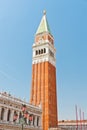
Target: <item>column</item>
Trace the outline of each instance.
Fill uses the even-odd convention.
[[[18,114],[17,121],[15,122],[19,123],[19,111],[16,113]]]
[[[10,121],[13,122],[14,110],[11,110],[11,112]]]
[[[7,117],[8,109],[6,107],[5,109],[3,117],[4,115],[4,121],[7,121]]]
[[[32,120],[30,125],[33,126],[33,119]],[[33,118],[33,117],[32,117]]]
[[[40,128],[41,126],[41,117],[39,117],[39,123],[38,124]]]
[[[29,118],[27,118],[27,124],[29,124]]]
[[[37,116],[35,116],[35,119],[34,126],[37,127]]]
[[[39,105],[41,100],[41,63],[38,63],[38,67],[37,80],[37,89],[38,87],[37,94],[37,105]]]
[[[45,85],[45,62],[42,62],[41,65],[41,96],[42,110],[43,110],[42,115],[42,122],[43,122],[42,126],[44,129],[45,125],[45,87],[44,89]]]
[[[37,93],[38,87],[37,80],[38,68],[38,64],[35,64],[35,71],[33,72],[35,72],[34,85],[34,105],[36,105],[37,99]]]
[[[1,119],[1,112],[2,108],[0,106],[0,121]]]

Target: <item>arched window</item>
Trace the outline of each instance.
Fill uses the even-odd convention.
[[[11,112],[12,111],[8,110],[7,121],[10,121]]]
[[[41,54],[43,54],[43,49],[41,49]]]
[[[39,49],[39,54],[41,54],[40,50]]]
[[[4,108],[2,108],[1,113],[1,120],[4,120],[4,112],[5,112]]]
[[[44,53],[46,53],[46,49],[44,47]]]
[[[38,51],[36,49],[36,55],[38,55]]]

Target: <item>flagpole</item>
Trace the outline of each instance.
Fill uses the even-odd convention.
[[[77,109],[77,105],[75,106],[76,116],[76,130],[78,130],[78,116]]]
[[[84,115],[84,111],[83,114],[83,126],[84,130],[85,130],[85,122]]]
[[[81,109],[79,110],[80,118],[80,130],[82,130],[82,122],[81,113]]]

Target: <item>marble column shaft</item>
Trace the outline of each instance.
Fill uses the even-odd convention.
[[[4,115],[4,121],[8,121],[7,120],[8,109],[6,107],[5,109],[3,117]]]
[[[11,112],[10,121],[13,122],[14,110],[11,110]]]

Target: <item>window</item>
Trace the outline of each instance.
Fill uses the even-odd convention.
[[[44,53],[46,53],[46,49],[44,47]]]
[[[35,51],[36,55],[40,55],[41,54],[46,53],[46,48],[38,50]]]
[[[36,55],[38,55],[38,51],[36,49]]]
[[[41,49],[41,54],[43,54],[43,49]]]
[[[41,51],[39,49],[39,54],[41,54]]]

